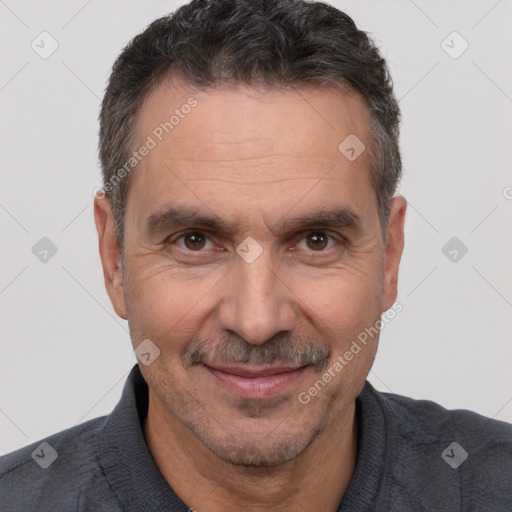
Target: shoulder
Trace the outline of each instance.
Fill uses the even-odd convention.
[[[382,392],[376,392],[381,403],[397,421],[402,434],[406,437],[418,439],[418,435],[425,440],[433,440],[443,438],[447,435],[458,436],[462,440],[467,440],[467,444],[478,451],[484,451],[495,443],[499,443],[509,447],[512,445],[512,424],[487,417],[469,410],[461,409],[449,410],[439,404],[429,400],[419,400],[395,394]]]
[[[512,505],[512,424],[489,418],[468,410],[449,410],[434,402],[427,400],[418,400],[389,393],[380,393],[373,390],[386,413],[390,429],[397,433],[393,441],[396,451],[395,467],[392,478],[396,488],[411,489],[419,494],[430,494],[429,500],[439,500],[439,510],[444,510],[442,506],[453,499],[455,504],[474,510],[505,510]]]
[[[39,510],[38,503],[55,504],[55,510],[79,510],[83,490],[93,487],[101,494],[101,488],[106,486],[97,457],[98,445],[97,434],[104,424],[106,417],[100,417],[67,429],[0,457],[0,494],[5,512],[22,510],[26,511]]]

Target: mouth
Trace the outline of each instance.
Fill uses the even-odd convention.
[[[262,399],[274,397],[283,391],[300,377],[309,365],[297,367],[287,366],[251,366],[247,365],[231,366],[221,366],[219,365],[211,366],[204,364],[206,369],[220,384],[231,392],[241,397],[251,399]]]

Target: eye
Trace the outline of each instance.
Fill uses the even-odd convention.
[[[311,250],[315,252],[321,252],[325,250],[330,248],[335,245],[334,237],[330,235],[323,232],[312,232],[303,238],[296,248],[302,250]],[[305,241],[306,247],[301,247]]]
[[[213,249],[216,247],[209,237],[200,232],[186,232],[181,234],[172,240],[168,240],[167,244],[174,244],[184,251],[193,252],[203,252],[208,249]],[[325,252],[335,246],[337,241],[335,237],[324,232],[319,231],[317,232],[311,232],[304,236],[299,243],[292,250],[299,250],[312,251],[318,253]]]
[[[174,240],[174,243],[177,243],[177,245],[184,249],[192,251],[199,252],[204,249],[208,242],[213,246],[213,244],[208,237],[201,233],[197,232],[189,232],[182,234]],[[178,243],[178,241],[183,241],[183,244]]]

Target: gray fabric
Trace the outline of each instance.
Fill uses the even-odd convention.
[[[449,411],[434,403],[378,392],[367,382],[356,402],[359,424],[358,457],[355,471],[338,512],[359,511],[395,512],[400,511],[472,511],[501,512],[512,511],[512,425],[487,418],[468,411]],[[147,448],[141,426],[148,404],[147,386],[136,364],[127,379],[121,400],[110,415],[95,419],[53,435],[0,458],[0,512],[70,512],[144,512],[185,511],[194,506],[201,512],[201,506],[197,504],[184,505],[164,480]],[[44,440],[58,453],[57,459],[44,470],[31,455]],[[455,441],[468,453],[468,458],[456,468],[450,467],[460,461],[461,450],[456,446],[444,452]],[[37,460],[41,461],[51,453],[44,449]]]

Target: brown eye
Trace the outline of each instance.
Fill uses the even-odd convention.
[[[308,248],[316,251],[325,249],[328,244],[329,240],[327,235],[322,233],[313,233],[306,237]]]
[[[193,251],[196,250],[202,250],[205,245],[206,241],[206,237],[198,233],[192,233],[183,235],[183,241],[186,248]]]

